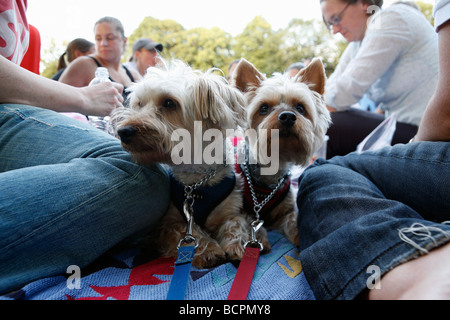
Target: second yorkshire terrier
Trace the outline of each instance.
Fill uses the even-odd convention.
[[[329,112],[324,103],[323,96],[326,78],[322,62],[318,59],[314,59],[309,66],[301,70],[295,77],[291,78],[287,75],[275,74],[268,79],[249,62],[242,58],[233,75],[232,84],[246,94],[248,102],[247,111],[247,128],[256,130],[256,136],[249,135],[247,144],[248,160],[240,166],[246,182],[246,205],[248,213],[252,214],[254,210],[255,199],[262,205],[257,209],[258,213],[266,226],[270,226],[284,233],[291,242],[298,245],[297,214],[295,210],[295,195],[290,191],[289,171],[293,164],[304,166],[309,164],[314,153],[322,144],[331,120]],[[261,163],[261,149],[266,150],[272,161],[278,161],[278,171],[264,174],[263,169],[268,169],[268,165]],[[274,143],[278,143],[278,155],[270,154]],[[272,135],[276,131],[277,135]]]
[[[162,163],[168,165],[171,182],[171,204],[156,230],[149,236],[151,246],[164,256],[176,258],[180,239],[195,241],[198,246],[194,255],[193,265],[199,268],[211,267],[227,260],[240,260],[244,252],[243,243],[248,239],[249,224],[242,212],[242,182],[239,176],[234,173],[233,161],[227,161],[226,156],[234,156],[227,151],[226,130],[245,125],[245,100],[242,93],[229,85],[224,78],[213,73],[196,71],[180,61],[173,61],[160,68],[155,67],[148,69],[145,79],[130,88],[130,107],[113,116],[113,121],[124,148],[141,164]],[[214,159],[205,159],[208,151]],[[211,144],[217,146],[217,150],[211,151]],[[189,221],[195,222],[189,231]]]

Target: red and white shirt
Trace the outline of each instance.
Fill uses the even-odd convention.
[[[28,48],[30,36],[29,27],[26,16],[27,0],[0,0],[0,54],[16,64],[20,64]]]

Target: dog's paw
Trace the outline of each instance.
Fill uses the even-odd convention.
[[[223,245],[222,246],[222,247],[226,254],[227,259],[230,260],[236,260],[240,261],[243,258],[245,249],[241,241],[234,241]]]
[[[205,247],[200,246],[197,250],[199,253],[195,255],[192,264],[196,267],[202,269],[213,267],[222,264],[226,261],[226,254],[222,248],[218,244],[214,242],[208,242]]]

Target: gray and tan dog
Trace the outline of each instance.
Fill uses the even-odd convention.
[[[246,183],[245,193],[248,215],[253,213],[254,197],[261,203],[273,193],[271,197],[259,212],[265,226],[270,226],[283,232],[291,242],[298,245],[297,214],[295,210],[295,196],[289,190],[290,181],[288,177],[290,168],[294,165],[300,165],[305,166],[309,164],[314,153],[322,144],[327,130],[331,121],[330,115],[324,103],[323,96],[326,78],[322,62],[318,59],[314,59],[309,66],[301,70],[295,77],[279,74],[275,74],[268,79],[248,61],[242,59],[233,73],[232,85],[244,93],[247,100],[247,128],[255,130],[257,134],[248,136],[247,146],[249,155],[249,163],[244,163],[241,167]],[[276,173],[264,174],[264,169],[268,169],[266,164],[261,163],[260,150],[267,150],[271,158],[278,160]],[[270,154],[274,149],[278,154]],[[272,148],[275,143],[277,148]],[[262,135],[263,130],[267,132]]]
[[[242,178],[234,173],[234,166],[224,158],[231,155],[227,152],[226,129],[234,129],[245,124],[245,100],[242,93],[229,85],[223,77],[210,72],[205,73],[194,70],[180,61],[173,61],[158,68],[149,68],[146,77],[131,88],[129,109],[125,108],[115,114],[112,118],[123,146],[140,164],[163,163],[169,167],[171,179],[172,199],[170,206],[158,227],[150,236],[152,245],[161,255],[176,258],[178,242],[185,236],[189,214],[193,214],[195,223],[192,228],[192,236],[196,239],[198,246],[193,262],[194,266],[201,268],[213,266],[228,260],[240,260],[244,252],[243,244],[249,239],[249,224],[242,212]],[[214,153],[209,149],[213,143],[218,148]],[[213,159],[206,159],[205,154],[212,154]],[[204,138],[208,133],[213,133],[208,139]],[[200,141],[197,132],[201,130]]]

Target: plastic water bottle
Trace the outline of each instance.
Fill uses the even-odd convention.
[[[98,67],[95,73],[95,78],[90,82],[89,86],[91,86],[106,82],[110,82],[108,69],[104,67]],[[95,127],[103,131],[108,132],[109,130],[109,117],[107,117],[89,116],[89,123]]]

